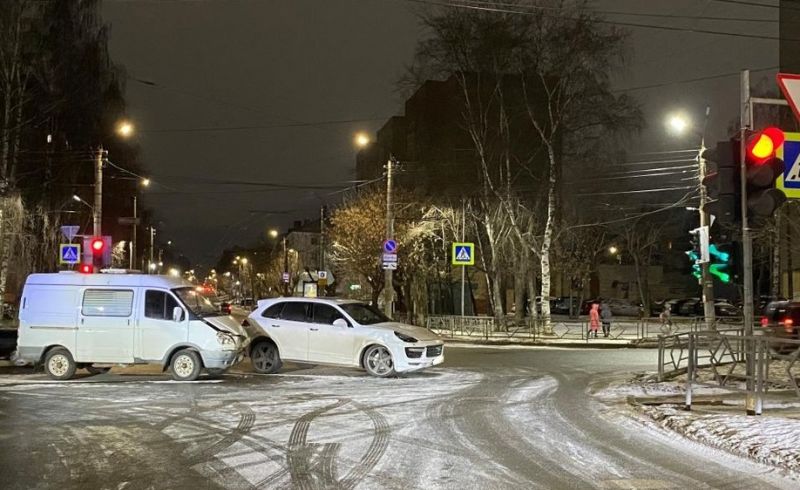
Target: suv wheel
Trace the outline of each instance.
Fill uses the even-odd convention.
[[[252,347],[250,354],[252,366],[255,371],[262,374],[272,374],[277,372],[282,366],[282,362],[276,345],[270,341],[262,340]]]
[[[387,377],[391,376],[395,373],[392,356],[387,347],[376,345],[367,349],[364,356],[364,367],[370,375],[377,377]]]

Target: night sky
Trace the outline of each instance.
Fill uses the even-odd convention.
[[[424,35],[414,15],[421,3],[395,0],[104,0],[103,16],[110,25],[110,46],[113,59],[126,70],[129,111],[138,128],[137,139],[144,166],[157,184],[145,193],[145,204],[156,212],[162,240],[170,239],[197,264],[211,265],[225,246],[258,242],[268,227],[288,227],[294,219],[315,218],[323,202],[335,203],[339,195],[334,191],[355,179],[353,134],[359,130],[376,131],[390,115],[402,113],[402,99],[395,84],[411,61],[417,40]],[[631,139],[628,150],[632,152],[695,147],[691,140],[678,141],[665,135],[663,120],[670,111],[680,110],[699,120],[708,104],[712,109],[708,140],[721,139],[738,114],[738,75],[732,75],[699,82],[678,84],[670,83],[734,73],[743,68],[773,68],[778,66],[778,41],[665,30],[629,26],[632,36],[629,68],[615,76],[618,89],[632,89],[644,106],[648,129]],[[762,23],[604,14],[609,21],[753,34],[778,37],[778,9],[746,6],[718,0],[607,0],[594,2],[597,10],[684,16],[755,18],[770,20]],[[319,189],[275,190],[263,185],[244,185],[240,182],[301,184]],[[754,73],[754,83],[764,76],[772,88],[775,70]],[[777,1],[761,0],[764,4],[777,5]]]

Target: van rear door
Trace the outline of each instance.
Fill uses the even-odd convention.
[[[134,359],[133,351],[134,335],[133,308],[135,292],[130,288],[89,288],[83,289],[81,297],[80,320],[78,327],[76,362],[99,362],[132,363]]]

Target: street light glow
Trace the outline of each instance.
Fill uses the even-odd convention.
[[[611,255],[616,255],[618,252],[619,251],[617,247],[612,245],[613,246],[610,246],[608,250]]]
[[[273,229],[269,230],[269,236],[272,238],[277,238],[279,234],[278,230],[276,229]]]
[[[142,186],[145,187],[149,187],[151,183],[150,179],[148,178],[143,178],[141,181]]]
[[[74,195],[73,194],[72,199],[77,202],[81,202],[82,200],[78,195]]]
[[[116,129],[117,134],[125,138],[129,137],[133,134],[135,129],[133,125],[130,121],[125,120],[119,122]]]
[[[169,275],[175,277],[179,277],[180,275],[180,271],[174,268],[171,268],[169,271]]]
[[[370,143],[370,139],[368,135],[364,132],[360,132],[356,134],[355,139],[355,144],[360,148],[364,148]]]
[[[684,115],[680,114],[674,114],[668,118],[667,123],[668,128],[674,133],[679,135],[685,133],[688,128],[690,124],[688,120]]]

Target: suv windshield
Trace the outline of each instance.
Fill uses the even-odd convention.
[[[222,315],[223,313],[217,308],[206,298],[194,288],[190,287],[174,288],[173,292],[178,296],[182,303],[196,315],[201,317],[208,316]]]
[[[345,303],[345,304],[338,305],[351,317],[358,323],[362,325],[369,325],[392,321],[384,315],[380,310],[373,306],[362,303]]]

